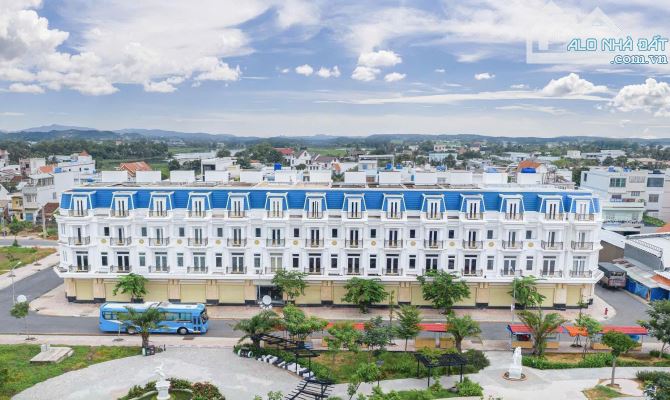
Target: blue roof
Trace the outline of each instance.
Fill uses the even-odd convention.
[[[226,209],[230,195],[248,195],[250,209],[265,209],[268,194],[281,195],[286,194],[289,209],[303,210],[307,194],[324,193],[327,209],[332,210],[343,209],[345,195],[363,195],[367,210],[382,210],[385,195],[403,195],[406,210],[420,211],[423,203],[424,195],[443,195],[446,210],[459,211],[462,204],[462,196],[482,196],[485,210],[493,211],[500,209],[503,201],[501,195],[519,195],[523,200],[523,210],[528,211],[540,211],[541,203],[541,196],[561,196],[564,210],[570,210],[573,196],[585,196],[590,199],[591,193],[584,191],[532,191],[524,190],[516,191],[508,190],[504,191],[480,189],[461,190],[413,189],[404,190],[398,189],[355,189],[341,188],[313,189],[309,190],[285,188],[276,190],[253,188],[168,188],[160,189],[156,188],[134,189],[134,205],[136,209],[149,208],[151,193],[172,193],[173,209],[187,209],[189,195],[211,193],[212,209]],[[111,208],[113,193],[129,190],[116,188],[78,188],[62,194],[60,204],[62,208],[70,210],[73,196],[90,196],[92,208]],[[592,199],[596,213],[601,209],[597,199]]]

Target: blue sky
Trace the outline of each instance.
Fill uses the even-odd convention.
[[[526,59],[526,41],[529,37],[560,42],[588,34],[580,29],[596,14],[611,36],[635,38],[670,35],[667,27],[670,5],[648,0],[562,1],[519,0],[351,2],[284,0],[217,1],[35,0],[0,0],[0,129],[11,130],[52,123],[93,127],[101,129],[148,128],[264,136],[328,134],[361,135],[380,133],[474,133],[511,136],[591,135],[613,137],[667,137],[670,130],[670,90],[667,65],[611,65],[612,54],[594,54],[578,62],[560,54],[550,62],[531,64]]]

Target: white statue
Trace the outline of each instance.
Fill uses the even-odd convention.
[[[159,400],[169,400],[170,396],[169,392],[170,386],[170,381],[167,380],[165,372],[163,370],[163,362],[155,369],[155,373],[159,378],[156,384],[156,389],[158,392],[156,399]]]
[[[159,381],[163,381],[166,380],[166,375],[163,370],[164,363],[161,363],[157,368],[156,366],[155,372],[159,379]]]
[[[520,347],[516,347],[513,354],[512,364],[509,366],[508,373],[508,378],[514,380],[522,380],[522,355]]]

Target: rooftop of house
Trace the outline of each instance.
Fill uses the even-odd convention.
[[[138,171],[152,171],[152,170],[151,166],[144,161],[139,161],[135,162],[119,163],[119,169],[126,170],[131,173],[134,173]]]

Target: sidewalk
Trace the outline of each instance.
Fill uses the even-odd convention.
[[[46,268],[51,268],[59,263],[59,254],[56,252],[45,257],[32,264],[27,265],[14,269],[14,282],[15,283]],[[11,271],[0,275],[0,290],[8,287],[12,285]]]
[[[31,302],[31,308],[38,310],[39,315],[94,317],[98,316],[99,305],[93,304],[69,303],[66,299],[63,284]],[[368,314],[363,314],[353,307],[331,307],[321,306],[313,307],[301,307],[307,315],[313,315],[331,321],[343,320],[360,321],[366,321],[373,317],[378,316],[388,319],[389,315],[388,309],[371,309]],[[230,319],[237,320],[250,318],[259,312],[259,306],[210,306],[206,308],[211,319]],[[460,315],[469,315],[475,320],[481,322],[510,322],[512,312],[508,309],[456,309],[455,314]],[[604,316],[604,308],[609,308],[608,317],[612,318],[617,313],[611,306],[598,297],[595,297],[593,305],[583,311],[584,314],[588,314],[601,321],[605,321]],[[422,308],[421,312],[424,322],[444,322],[445,316],[436,309]],[[573,320],[579,315],[579,310],[575,309],[564,311],[556,311],[568,320]],[[281,312],[281,308],[277,307],[274,311]]]

